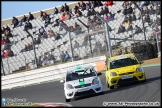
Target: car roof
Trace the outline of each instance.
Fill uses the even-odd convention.
[[[83,70],[90,67],[94,67],[90,64],[85,64],[87,65],[80,65],[72,67],[67,69],[67,71],[77,70]],[[78,66],[78,69],[77,68]]]
[[[133,56],[134,58],[134,54],[130,53],[132,54],[125,54],[112,57],[108,58],[109,60],[110,61],[111,61],[124,58]]]

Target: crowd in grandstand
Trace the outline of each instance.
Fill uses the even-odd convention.
[[[121,12],[123,14],[124,18],[123,22],[120,25],[117,32],[118,34],[126,31],[135,30],[134,34],[137,34],[143,32],[142,28],[140,28],[136,23],[134,27],[132,25],[132,21],[137,21],[135,20],[141,19],[141,13],[144,17],[144,23],[148,23],[155,31],[153,33],[153,36],[155,36],[155,32],[161,32],[159,27],[157,26],[161,26],[161,19],[162,18],[158,17],[155,19],[151,19],[150,16],[151,14],[161,15],[161,1],[139,1],[135,2],[140,6],[142,13],[138,10],[139,11],[135,11],[136,6],[130,1],[124,1],[122,5],[122,10],[117,10],[117,13],[113,13],[108,9],[116,3],[113,1],[108,1],[103,4],[101,1],[86,1],[88,2],[81,1],[83,2],[78,2],[78,5],[75,5],[74,9],[70,9],[68,5],[66,3],[62,5],[60,10],[58,10],[55,6],[53,14],[56,14],[61,13],[61,17],[57,19],[53,22],[51,20],[50,15],[43,11],[40,11],[40,17],[44,23],[44,27],[39,28],[39,33],[37,33],[38,37],[34,39],[34,43],[30,43],[23,48],[19,53],[23,52],[33,50],[33,45],[40,44],[41,44],[43,38],[44,39],[54,37],[56,41],[57,40],[61,39],[67,32],[68,31],[72,32],[76,35],[80,33],[82,33],[82,29],[80,25],[76,23],[75,24],[74,26],[68,26],[64,21],[78,17],[83,16],[87,17],[88,21],[87,25],[90,29],[94,31],[98,31],[101,27],[102,22],[98,17],[97,19],[96,14],[103,16],[105,20],[109,22],[110,21],[115,20],[115,15]],[[13,51],[11,49],[11,45],[12,45],[9,38],[14,36],[8,26],[4,27],[2,27],[1,32],[3,34],[1,38],[1,57],[5,58],[7,57],[11,57],[15,55]],[[30,21],[36,18],[29,12],[29,16],[27,18],[24,14],[23,19],[19,20],[15,17],[13,17],[12,22],[13,28],[24,26],[24,30],[28,30],[33,28],[32,24]],[[37,58],[39,66],[44,66],[51,60],[55,60],[55,57],[51,54],[44,54],[43,56],[39,56],[39,58]],[[60,55],[61,57],[61,61],[63,62],[67,61],[70,57],[70,56],[66,50],[65,54],[63,51]],[[60,26],[59,31],[61,32],[58,32],[51,30],[46,31],[45,29],[50,23],[53,27]],[[102,44],[98,41],[97,41],[93,50],[95,52],[99,49],[101,49]],[[86,46],[88,38],[88,34],[84,39],[83,44]],[[79,43],[75,40],[74,48],[78,48],[79,47]],[[95,11],[95,7],[101,7],[101,11]],[[106,40],[104,44],[104,51],[106,48]],[[85,15],[83,15],[83,11],[85,11],[88,13]],[[66,31],[62,34],[61,34],[63,30],[63,27]],[[93,15],[93,18],[89,17]],[[112,30],[110,26],[111,32]]]

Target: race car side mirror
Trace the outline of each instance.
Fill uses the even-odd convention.
[[[60,83],[64,83],[66,81],[62,80],[61,79]]]

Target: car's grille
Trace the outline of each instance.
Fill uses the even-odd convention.
[[[89,83],[87,84],[75,86],[75,88],[80,88],[87,87],[91,85],[91,83]]]
[[[75,96],[80,96],[93,94],[95,93],[94,90],[91,89],[86,91],[81,92],[77,92],[76,91]]]
[[[135,73],[133,72],[125,72],[127,73],[117,74],[121,76],[123,75],[127,75]]]
[[[133,82],[137,81],[139,80],[135,77],[127,79],[119,79],[118,84],[119,85],[120,85]]]

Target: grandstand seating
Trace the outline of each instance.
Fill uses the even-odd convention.
[[[5,73],[9,74],[15,71],[20,70],[21,67],[26,67],[26,64],[29,64],[30,68],[33,69],[37,66],[34,62],[35,58],[33,50],[28,51],[21,53],[20,52],[24,47],[24,45],[32,42],[32,38],[31,37],[27,37],[28,34],[24,31],[24,27],[23,26],[14,28],[14,30],[12,24],[8,24],[14,37],[9,38],[12,44],[11,49],[14,52],[15,56],[2,59]],[[74,18],[69,20],[65,20],[64,23],[65,23],[69,26],[74,26],[76,21],[82,28],[82,33],[78,34],[80,35],[75,35],[74,33],[70,33],[72,45],[73,48],[74,43],[75,39],[79,44],[79,48],[77,48],[73,49],[73,54],[78,56],[77,58],[91,57],[90,56],[90,49],[89,44],[91,43],[92,50],[94,49],[96,41],[100,41],[101,45],[102,43],[102,48],[104,45],[105,37],[106,33],[104,27],[104,25],[101,25],[102,27],[99,31],[101,30],[101,32],[93,33],[90,29],[89,33],[92,39],[91,39],[90,43],[88,42],[87,46],[82,46],[82,45],[84,38],[88,33],[88,31],[86,27],[76,19],[79,19],[86,24],[88,23],[88,19],[86,16],[87,10],[83,11],[82,10],[83,16]],[[66,35],[61,35],[62,39],[56,40],[52,37],[45,39],[41,39],[41,44],[37,45],[35,45],[36,49],[36,54],[37,58],[45,53],[49,52],[55,56],[56,60],[54,61],[52,60],[48,62],[48,65],[52,65],[56,62],[60,62],[61,60],[60,53],[63,51],[68,51],[71,57],[73,55],[72,54],[70,50],[70,44],[68,31],[67,34],[65,29],[62,30],[64,31],[59,31],[60,26],[52,27],[53,24],[49,24],[45,29],[46,31],[51,30],[52,30],[61,34],[65,34]],[[112,29],[113,31],[110,32],[110,38],[117,38],[126,39],[124,38],[139,40],[145,40],[144,38],[144,34],[142,33],[136,34],[132,36],[134,37],[130,37],[134,31],[130,31],[118,34],[116,34],[118,30],[119,25],[121,24],[124,19],[122,12],[118,13],[117,12],[118,10],[122,10],[122,6],[123,2],[121,1],[115,1],[113,6],[108,7],[110,12],[115,14],[115,18],[113,21],[109,21],[108,23]],[[33,29],[29,30],[29,32],[33,35],[34,39],[38,37],[37,33],[39,33],[38,29],[42,26],[44,26],[44,21],[39,17],[29,22],[31,22],[32,23]],[[133,41],[124,41],[120,42],[122,40],[111,40],[111,46],[115,46],[119,41],[121,47],[124,47],[131,46],[131,44],[135,42]],[[152,33],[152,28],[147,24],[149,23],[145,23],[146,31],[145,29],[146,35],[146,39],[148,40]],[[50,17],[52,22],[59,18],[61,18],[61,13],[55,14],[50,13]],[[135,25],[137,25],[141,28],[143,28],[142,22],[142,18],[137,20],[132,22],[133,27],[133,29]],[[150,18],[152,22],[156,17],[157,19],[157,15],[150,15]],[[95,10],[100,12],[102,6],[98,7],[96,7]],[[105,15],[101,15],[101,17],[105,18]],[[137,9],[135,6],[134,11],[134,13]],[[90,16],[91,20],[94,16]],[[33,32],[37,32],[34,35]],[[1,73],[3,71],[1,67]],[[102,2],[103,4],[106,2]],[[160,17],[160,15],[158,15],[158,17]],[[161,26],[158,27],[161,28]],[[24,22],[23,25],[25,24]],[[73,59],[76,60],[78,59]]]

